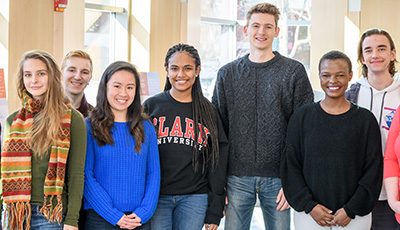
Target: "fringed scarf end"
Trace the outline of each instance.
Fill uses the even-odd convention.
[[[57,204],[53,209],[52,199],[53,201],[54,195],[51,196],[48,203],[47,202],[47,195],[45,195],[43,206],[40,210],[39,213],[39,214],[43,214],[44,217],[50,222],[56,222],[59,224],[61,224],[63,218],[62,214],[63,208],[62,201],[62,197],[61,195],[57,195]]]
[[[57,196],[57,204],[54,208],[49,220],[51,220],[53,222],[58,222],[56,223],[61,224],[63,216],[62,217],[63,206],[62,202],[62,198],[61,196]]]
[[[50,214],[52,207],[52,202],[53,194],[50,198],[50,201],[48,202],[47,203],[48,197],[46,194],[44,197],[44,200],[43,205],[39,212],[39,214],[41,214],[48,220],[49,220]]]
[[[3,219],[7,218],[7,222],[3,227],[2,229],[7,230],[7,229],[18,230],[29,230],[30,228],[31,212],[31,206],[29,203],[20,201],[21,202],[11,203],[7,204],[5,210],[3,214]],[[24,226],[24,222],[25,224],[25,229]]]

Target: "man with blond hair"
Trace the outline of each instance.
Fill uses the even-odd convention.
[[[89,54],[82,50],[72,50],[66,54],[62,61],[61,69],[63,76],[63,82],[66,93],[71,101],[72,106],[76,109],[85,117],[87,117],[89,113],[94,107],[88,103],[84,94],[84,90],[87,86],[92,78],[93,66],[92,60]],[[79,229],[84,230],[84,223],[86,216],[85,212],[82,205],[79,215],[79,222],[78,220]]]
[[[89,54],[82,50],[73,50],[66,54],[63,60],[61,65],[61,69],[63,74],[63,81],[66,92],[71,101],[73,107],[83,114],[87,118],[89,111],[94,107],[88,103],[85,97],[84,90],[89,83],[92,77],[93,66],[92,61]]]

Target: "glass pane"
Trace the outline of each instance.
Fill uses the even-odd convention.
[[[89,103],[95,106],[95,100],[97,93],[98,84],[102,74],[105,69],[113,60],[113,45],[114,40],[113,29],[113,21],[114,15],[110,13],[104,12],[91,11],[85,10],[85,26],[84,49],[86,51],[90,54],[93,62],[93,68],[92,79],[87,88],[86,86],[85,93],[86,97]]]
[[[85,0],[86,3],[90,3],[99,4],[112,6],[114,4],[114,0]]]
[[[253,6],[259,3],[264,3],[267,1],[263,0],[237,0],[237,20],[246,20],[246,14],[249,9]],[[279,0],[270,0],[272,1],[268,1],[268,3],[278,6],[279,9],[281,7],[276,3],[281,1]]]
[[[233,27],[231,26],[211,24],[201,24],[200,29],[200,43],[199,52],[201,59],[202,65],[201,74],[201,83],[203,88],[203,92],[207,98],[211,97],[214,87],[215,80],[219,68],[228,62],[234,59],[233,42]]]
[[[207,17],[225,19],[231,19],[235,20],[234,15],[235,17],[235,2],[231,0],[202,0],[201,5],[201,16],[203,17]]]
[[[279,23],[281,26],[281,36],[284,43],[279,48],[279,50],[282,54],[295,59],[302,62],[305,66],[308,71],[310,67],[310,57],[311,27],[311,0],[296,0],[284,1],[280,0],[286,4],[281,4],[281,15],[283,15]]]
[[[91,56],[93,60],[93,80],[98,80],[100,77],[103,71],[112,61],[110,53],[112,50],[111,42],[113,41],[111,23],[112,13],[89,11],[85,11],[85,21],[86,29],[84,41],[84,48]]]
[[[288,31],[287,38],[288,36],[287,51],[287,56],[291,58],[293,58],[303,63],[307,70],[309,70],[310,66],[310,34],[311,34],[310,30],[310,26],[288,26]]]

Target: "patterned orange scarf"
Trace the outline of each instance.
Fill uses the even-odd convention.
[[[1,168],[2,194],[3,200],[7,207],[3,214],[7,224],[6,229],[20,230],[24,229],[24,224],[26,230],[30,229],[31,209],[30,203],[31,197],[31,182],[32,178],[31,165],[31,150],[28,142],[34,121],[34,117],[41,109],[41,102],[32,98],[24,90],[23,97],[23,106],[14,119],[10,129],[9,135],[6,137],[1,155]],[[52,222],[56,221],[60,224],[62,220],[62,194],[65,176],[66,166],[70,144],[71,105],[68,102],[64,111],[60,131],[57,138],[57,141],[51,148],[49,164],[44,185],[44,202],[40,212],[44,214],[45,218]],[[53,208],[52,201],[55,195],[57,198],[57,205]]]

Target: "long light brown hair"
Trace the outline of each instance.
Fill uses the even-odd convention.
[[[23,91],[26,90],[24,83],[23,69],[25,61],[29,59],[36,59],[41,61],[46,65],[48,74],[48,88],[41,103],[41,110],[34,118],[34,120],[31,135],[29,139],[29,143],[32,151],[34,152],[35,156],[43,157],[47,153],[49,148],[57,141],[58,134],[61,128],[62,116],[63,112],[66,108],[66,101],[65,92],[61,80],[61,72],[54,58],[47,52],[40,50],[32,50],[34,51],[29,51],[24,54],[19,64],[18,72],[16,77],[17,81],[17,92],[20,99],[23,99]]]

